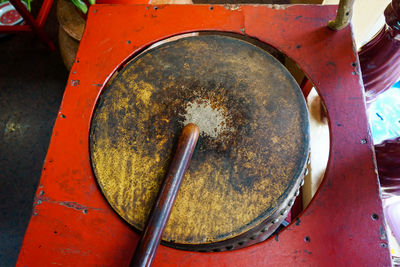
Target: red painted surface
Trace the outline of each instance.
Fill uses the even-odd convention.
[[[52,264],[68,266],[127,266],[136,246],[138,235],[114,213],[99,190],[91,169],[88,147],[90,120],[99,94],[113,72],[131,57],[155,41],[180,33],[204,30],[228,31],[255,37],[276,47],[296,61],[317,88],[325,103],[328,111],[331,135],[331,150],[325,178],[313,201],[303,213],[277,237],[247,248],[229,252],[209,253],[188,252],[160,246],[153,266],[341,266],[345,265],[362,266],[390,266],[390,257],[385,237],[382,211],[371,139],[365,109],[365,104],[357,57],[354,51],[350,27],[335,33],[326,27],[328,20],[335,18],[336,6],[296,6],[275,9],[268,6],[242,6],[236,9],[231,7],[200,5],[176,5],[155,7],[144,5],[95,5],[90,8],[88,21],[75,63],[72,68],[45,162],[32,216],[16,266],[48,266]],[[375,221],[370,216],[378,213],[379,219]],[[303,241],[307,235],[309,242]],[[354,61],[358,67],[351,66]]]
[[[300,87],[302,91],[304,97],[307,98],[310,92],[314,86],[313,85],[307,77],[304,77],[301,83]]]

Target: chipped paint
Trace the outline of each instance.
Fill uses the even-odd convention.
[[[238,10],[236,11],[241,11],[241,6],[237,4],[226,4],[225,3],[224,8],[228,10],[233,11]]]
[[[287,5],[271,4],[267,4],[266,6],[272,9],[279,10],[285,10],[287,7]]]
[[[384,226],[380,225],[379,228],[380,232],[380,236],[381,240],[387,240],[387,237],[386,232]]]
[[[50,198],[41,193],[39,193],[37,197],[35,199],[33,207],[34,208],[34,212],[37,212],[35,208],[37,206],[42,204],[43,203],[51,203],[56,204],[69,208],[71,208],[78,211],[82,211],[83,214],[87,214],[89,210],[99,210],[101,209],[86,206],[73,201],[57,201]]]
[[[71,80],[71,85],[74,86],[78,86],[80,83],[80,81],[78,80]]]

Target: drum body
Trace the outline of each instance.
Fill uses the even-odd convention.
[[[126,64],[105,89],[98,102],[92,121],[90,133],[90,153],[93,171],[104,195],[115,211],[137,230],[142,230],[168,168],[179,134],[186,123],[193,122],[199,126],[200,137],[174,206],[163,236],[163,244],[177,248],[200,251],[219,251],[240,248],[265,239],[273,233],[284,219],[293,203],[303,179],[309,151],[309,125],[307,108],[300,89],[292,76],[277,60],[260,48],[239,39],[223,36],[207,35],[185,38],[164,44],[144,52]]]

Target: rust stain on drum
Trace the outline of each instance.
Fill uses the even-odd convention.
[[[93,171],[106,198],[118,214],[137,229],[142,230],[167,169],[179,135],[185,123],[195,119],[200,126],[201,134],[189,168],[184,178],[163,237],[164,241],[179,244],[197,245],[224,241],[242,234],[269,218],[300,178],[307,159],[309,143],[308,115],[303,97],[295,81],[284,67],[264,50],[241,40],[223,36],[196,36],[182,39],[159,46],[142,54],[127,64],[105,90],[99,101],[92,122],[90,140],[90,149]]]

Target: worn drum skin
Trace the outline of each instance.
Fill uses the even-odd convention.
[[[141,54],[129,62],[108,85],[101,96],[92,119],[90,138],[90,152],[93,170],[103,194],[117,213],[136,229],[142,230],[167,170],[180,132],[186,123],[193,122],[200,127],[200,137],[188,169],[183,181],[163,236],[163,243],[177,248],[201,251],[218,251],[242,247],[269,236],[279,225],[286,215],[293,202],[302,180],[309,152],[309,122],[305,101],[296,82],[283,65],[262,49],[239,39],[215,35],[184,38],[164,44]]]

